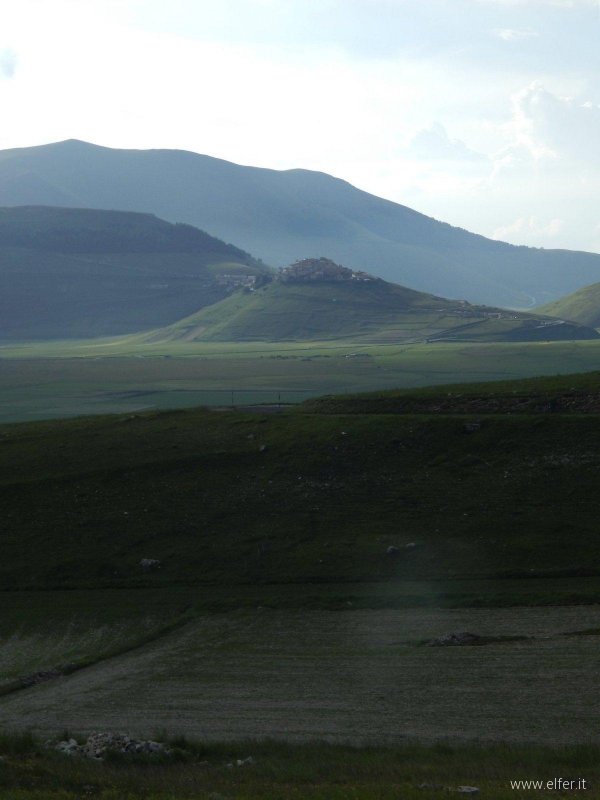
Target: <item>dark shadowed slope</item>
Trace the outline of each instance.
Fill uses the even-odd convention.
[[[234,597],[234,584],[320,583],[341,581],[486,579],[599,575],[598,541],[600,430],[596,414],[555,414],[530,406],[526,412],[459,417],[434,410],[452,393],[489,402],[495,390],[508,399],[514,390],[506,383],[484,387],[458,386],[404,393],[407,402],[428,399],[429,407],[402,414],[354,413],[353,398],[338,398],[339,409],[314,403],[299,412],[278,415],[218,413],[199,410],[81,419],[0,427],[0,479],[4,513],[0,583],[1,589],[154,584],[212,584],[221,597]],[[598,374],[528,382],[524,395],[543,396],[546,402],[580,392],[586,397],[599,394]],[[162,569],[146,573],[139,565],[142,558],[160,559]],[[271,586],[264,599],[279,592]],[[523,395],[522,381],[513,389]]]
[[[244,248],[273,265],[284,265],[295,259],[325,253],[347,265],[423,291],[487,304],[525,307],[549,301],[600,278],[600,256],[596,254],[517,247],[494,241],[434,220],[404,206],[373,196],[327,174],[301,170],[277,171],[243,166],[186,151],[156,150],[116,150],[72,140],[51,145],[0,151],[0,205],[35,203],[146,211],[173,221],[186,221]]]
[[[124,333],[169,323],[205,305],[223,299],[239,279],[233,275],[258,274],[266,269],[246,253],[188,225],[173,225],[148,214],[42,207],[0,208],[0,340],[62,338]]]

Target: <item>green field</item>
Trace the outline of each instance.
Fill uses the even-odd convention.
[[[5,695],[0,704],[0,726],[10,730],[31,730],[48,737],[67,728],[83,733],[126,728],[131,735],[142,736],[158,731],[208,741],[274,738],[302,743],[316,739],[358,745],[397,745],[410,741],[542,743],[555,746],[595,741],[595,665],[600,634],[600,610],[595,606],[566,608],[353,610],[333,611],[256,608],[223,613],[198,613],[188,623],[141,646],[63,677]],[[32,672],[44,656],[48,666],[61,647],[72,652],[77,633],[58,624],[52,632],[24,635]],[[455,630],[469,630],[492,639],[481,647],[427,647],[423,642]],[[116,595],[108,594],[104,599],[114,625]],[[80,629],[79,647],[90,647],[90,633]],[[123,616],[119,624],[139,622],[137,614]],[[86,611],[84,596],[78,596]]]
[[[266,403],[296,403],[314,395],[446,384],[459,381],[487,381],[595,370],[600,364],[600,342],[593,341],[474,344],[369,344],[347,341],[319,343],[200,343],[176,342],[141,344],[136,336],[115,339],[4,345],[0,347],[0,422],[158,409]]]
[[[600,635],[600,539],[598,535],[600,452],[600,373],[556,376],[546,378],[451,386],[440,369],[440,386],[315,400],[284,411],[225,409],[154,411],[0,425],[0,479],[2,526],[0,577],[0,758],[0,798],[8,800],[73,800],[89,796],[110,800],[175,800],[222,797],[243,800],[368,800],[441,796],[461,784],[476,785],[487,798],[544,797],[544,792],[511,790],[510,779],[587,778],[592,798],[598,795],[597,658]],[[96,380],[109,366],[125,385],[159,363],[175,378],[187,366],[219,370],[246,364],[248,381],[257,379],[250,366],[360,363],[323,345],[314,361],[302,361],[301,349],[246,351],[244,360],[227,348],[206,347],[201,358],[138,358],[116,354],[103,359],[17,358],[14,349],[3,361],[16,392],[17,377],[54,380],[54,367],[80,369]],[[98,729],[143,737],[186,737],[178,763],[85,763],[43,750],[39,743],[67,729],[80,737]],[[479,646],[431,647],[429,640],[463,630],[483,637]],[[595,352],[592,343],[562,344],[566,364]],[[528,350],[485,348],[490,366]],[[461,351],[437,345],[426,350],[433,361]],[[225,764],[251,755],[257,763],[232,772]],[[381,346],[372,360],[382,364],[395,356]],[[143,569],[141,560],[159,560],[155,569]],[[18,739],[29,730],[38,740]]]
[[[111,800],[177,800],[219,797],[264,800],[297,800],[436,798],[461,785],[477,786],[487,798],[546,797],[545,792],[511,790],[510,780],[586,779],[589,797],[599,797],[596,690],[596,668],[600,622],[599,606],[491,609],[284,609],[256,606],[226,612],[209,612],[193,606],[198,590],[188,589],[5,594],[0,617],[0,635],[13,646],[1,655],[0,670],[15,667],[9,656],[21,646],[21,674],[48,667],[76,652],[88,654],[87,667],[29,688],[16,688],[0,697],[0,727],[11,734],[0,736],[0,797],[4,800],[72,800],[90,796]],[[49,752],[38,743],[76,734],[82,741],[93,730],[126,731],[129,735],[172,740],[183,752],[175,760],[122,758],[98,764]],[[484,646],[456,648],[426,646],[425,641],[455,630],[469,630],[490,638]],[[179,623],[140,644],[138,626],[170,617]],[[122,648],[107,658],[102,641],[109,637]],[[254,765],[232,770],[226,764],[252,756]],[[34,732],[37,742],[21,737],[22,732]],[[48,598],[54,607],[48,628]]]

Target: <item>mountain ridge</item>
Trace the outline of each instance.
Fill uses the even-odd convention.
[[[276,267],[302,257],[326,253],[335,260],[425,292],[498,306],[527,307],[550,301],[600,278],[600,255],[576,251],[534,249],[506,244],[440,222],[408,207],[362,191],[342,179],[304,169],[278,170],[238,165],[228,161],[183,150],[125,150],[93,145],[75,139],[48,145],[0,151],[0,205],[46,204],[79,206],[149,212],[169,221],[190,223],[253,254]]]

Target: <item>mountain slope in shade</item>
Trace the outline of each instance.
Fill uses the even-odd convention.
[[[585,287],[552,303],[547,304],[537,309],[541,313],[570,320],[595,328],[600,328],[600,282]]]
[[[191,223],[227,241],[232,241],[274,266],[281,266],[299,258],[326,253],[344,264],[423,291],[476,302],[524,308],[552,300],[600,278],[600,254],[517,247],[482,237],[437,221],[404,206],[371,195],[326,174],[299,169],[280,171],[242,166],[208,156],[173,150],[117,150],[71,140],[48,145],[0,151],[0,205],[36,203],[151,212],[167,220]]]
[[[537,341],[599,338],[599,334],[587,327],[555,320],[528,312],[517,312],[454,301],[415,291],[335,264],[327,258],[304,260],[282,271],[275,279],[255,290],[245,289],[170,326],[142,335],[141,340],[154,343],[168,341],[247,341],[326,340],[347,338],[353,341],[388,342],[428,340],[435,341]]]
[[[131,332],[171,322],[205,305],[223,299],[245,275],[260,275],[267,269],[246,253],[188,225],[173,225],[148,214],[44,207],[0,208],[0,340],[87,337]]]

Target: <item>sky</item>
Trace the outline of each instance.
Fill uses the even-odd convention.
[[[328,172],[365,190],[472,231],[518,244],[600,251],[600,0],[167,0],[0,0],[0,150],[75,138],[111,147],[187,149],[244,164],[276,169],[303,168]]]

